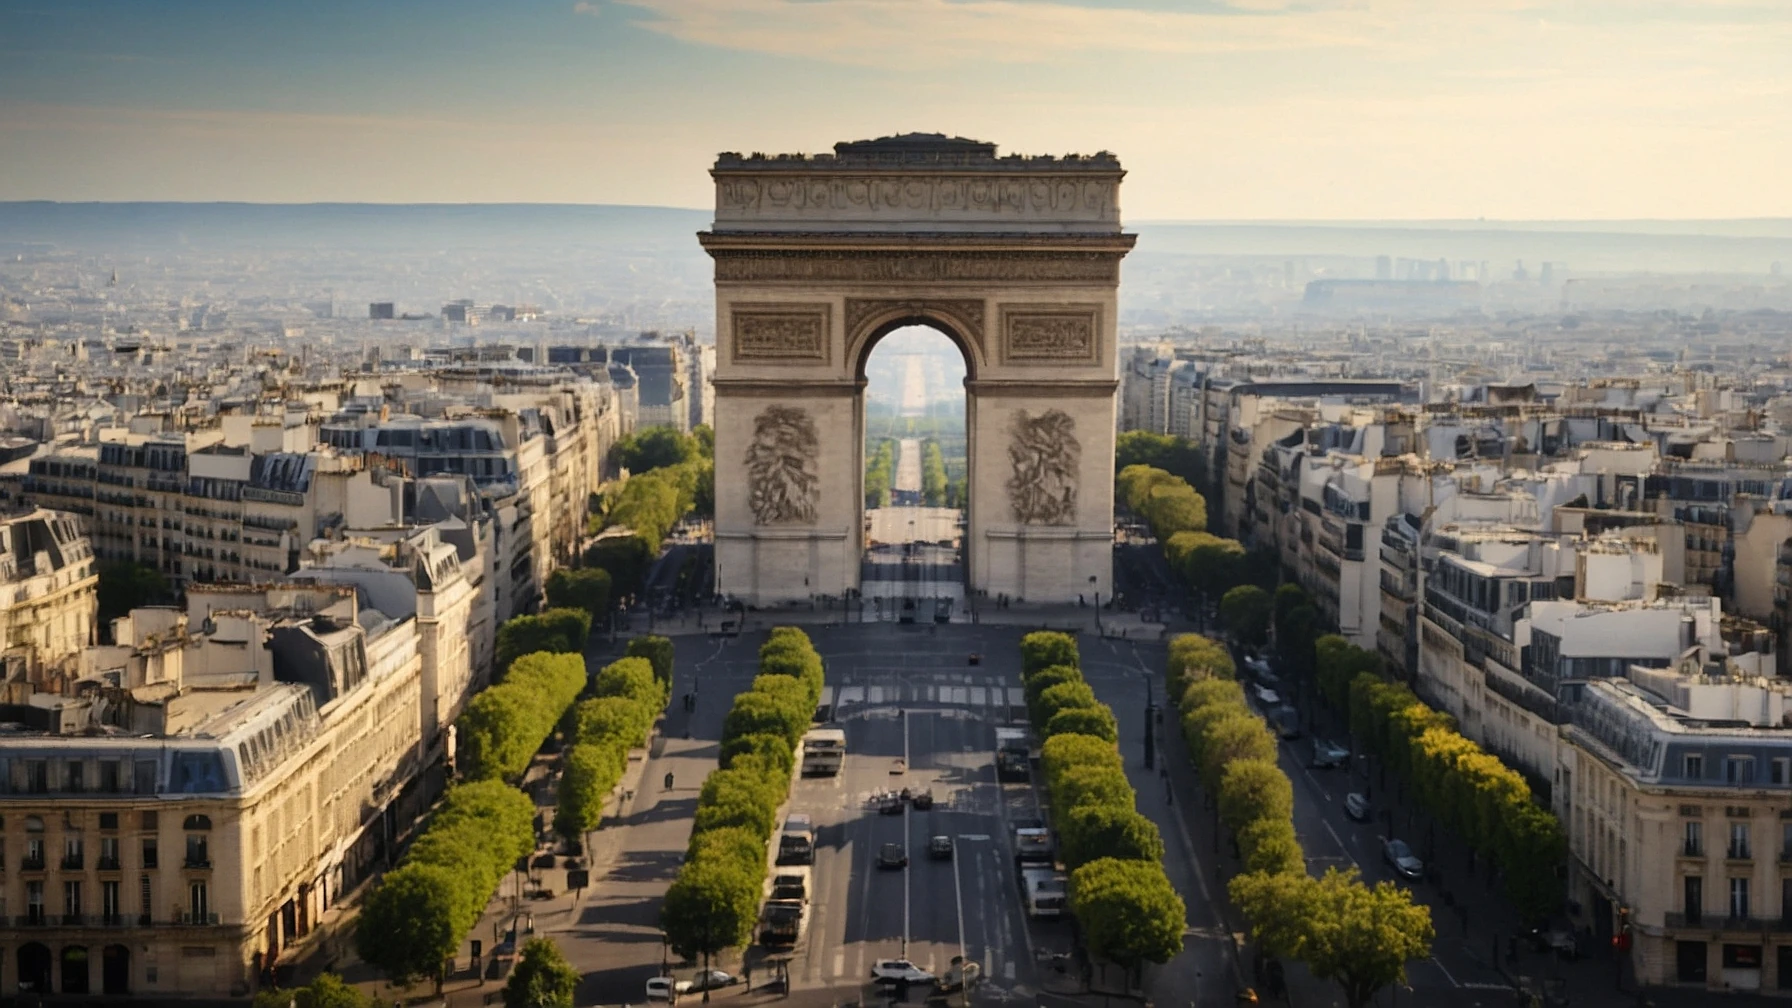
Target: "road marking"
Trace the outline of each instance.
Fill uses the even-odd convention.
[[[1328,833],[1347,859],[1361,870],[1355,858],[1339,836],[1329,821],[1322,817],[1321,821]]]
[[[959,955],[961,959],[969,957],[966,947],[966,935],[964,923],[964,905],[960,872],[960,860],[954,851],[953,862],[954,892],[955,896],[958,934],[959,940]]]
[[[1453,987],[1459,988],[1463,986],[1453,976],[1434,955],[1431,960],[1450,982]]]
[[[958,834],[959,840],[974,841],[989,841],[992,837],[987,834]]]
[[[910,915],[912,882],[913,872],[909,870],[910,852],[911,818],[912,804],[905,802],[903,806],[903,846],[905,862],[903,872],[905,881],[903,907],[902,956],[907,959],[910,934]],[[905,770],[909,764],[910,742],[909,744],[910,726],[913,719],[905,714],[903,718],[903,760]]]

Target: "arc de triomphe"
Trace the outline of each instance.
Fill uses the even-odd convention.
[[[832,156],[721,154],[711,172],[717,188],[713,228],[698,237],[714,261],[717,303],[716,430],[716,556],[718,589],[757,606],[858,588],[863,543],[864,366],[872,348],[886,333],[906,325],[929,325],[951,338],[965,355],[969,501],[964,544],[967,590],[1043,603],[1074,602],[1079,594],[1110,591],[1116,372],[1116,297],[1120,264],[1136,237],[1122,232],[1117,191],[1124,172],[1114,156],[997,157],[995,145],[920,133],[837,145]]]

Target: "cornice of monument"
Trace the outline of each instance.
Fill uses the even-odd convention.
[[[855,174],[869,173],[1032,174],[1094,173],[1118,178],[1125,174],[1116,155],[1102,150],[1092,155],[1026,156],[1015,154],[996,156],[996,144],[935,134],[911,133],[870,140],[837,143],[833,154],[777,154],[724,152],[719,154],[711,175],[742,173]]]

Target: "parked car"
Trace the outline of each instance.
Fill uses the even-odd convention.
[[[1350,818],[1358,822],[1366,822],[1371,816],[1372,810],[1370,801],[1363,793],[1348,793],[1344,802],[1345,811]]]
[[[906,981],[912,983],[931,983],[934,979],[934,975],[905,959],[887,959],[876,961],[871,970],[872,979],[888,981]]]
[[[645,986],[645,1000],[650,1001],[664,1001],[669,1003],[675,1000],[682,987],[688,986],[689,981],[679,982],[668,976],[659,976],[648,979]]]
[[[878,868],[901,869],[908,866],[908,859],[906,851],[900,843],[887,843],[881,846],[878,857]]]
[[[932,808],[934,802],[934,798],[931,790],[922,790],[911,795],[911,804],[915,810],[928,810]]]
[[[1579,952],[1578,944],[1571,929],[1558,925],[1548,928],[1533,929],[1528,936],[1534,951],[1541,952],[1553,951],[1561,958],[1572,961],[1578,958]]]
[[[904,809],[904,805],[900,793],[890,792],[879,797],[879,810],[882,815],[901,815]]]
[[[1383,842],[1383,860],[1401,877],[1411,881],[1422,880],[1424,869],[1423,862],[1413,854],[1409,846],[1404,841],[1389,838]]]
[[[930,838],[929,845],[929,857],[935,860],[952,860],[954,849],[952,838],[947,835],[935,835]]]
[[[698,992],[723,988],[740,982],[740,978],[725,971],[712,969],[697,974],[692,980],[681,982],[678,988],[679,993]]]
[[[1252,692],[1259,704],[1266,708],[1273,708],[1281,705],[1281,698],[1276,691],[1268,687],[1259,685],[1254,687]]]
[[[1341,766],[1349,759],[1349,753],[1347,749],[1328,740],[1315,738],[1313,742],[1313,756],[1311,767],[1322,769],[1329,769]]]

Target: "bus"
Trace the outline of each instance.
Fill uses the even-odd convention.
[[[803,775],[839,775],[846,750],[846,737],[844,729],[832,728],[818,728],[808,731],[802,738],[802,771]]]
[[[1020,880],[1029,916],[1036,918],[1055,918],[1063,915],[1067,897],[1067,876],[1055,866],[1028,867],[1021,869]]]

